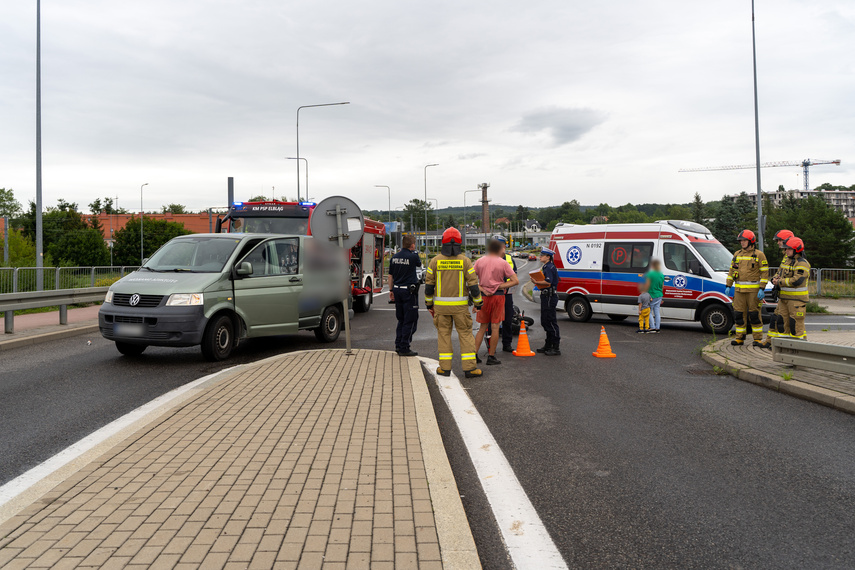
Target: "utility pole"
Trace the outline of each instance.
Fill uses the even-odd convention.
[[[758,91],[757,86],[756,42],[755,35],[754,0],[752,0],[751,6],[752,12],[752,39],[753,61],[754,100],[755,122],[756,179],[757,187],[757,204],[758,230],[757,243],[758,247],[762,252],[764,245],[764,220],[762,206],[761,173],[759,133]]]
[[[36,259],[37,275],[36,290],[43,291],[43,262],[44,250],[43,241],[42,190],[42,164],[41,141],[41,82],[40,59],[40,0],[37,0],[36,69]]]

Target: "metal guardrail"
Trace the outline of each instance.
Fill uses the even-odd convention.
[[[855,297],[855,269],[848,269],[822,268],[817,271],[816,282],[817,296],[843,297]],[[812,271],[811,279],[813,280],[814,276]]]
[[[855,376],[855,347],[811,342],[790,339],[775,338],[772,340],[773,360],[782,363],[821,369]]]
[[[88,288],[66,289],[43,291],[0,294],[0,312],[4,312],[5,333],[14,334],[14,311],[19,310],[60,305],[59,324],[67,325],[67,304],[103,302],[109,287],[90,287]]]
[[[88,266],[84,267],[18,267],[0,268],[0,294],[14,293],[37,290],[38,276],[41,271],[42,290],[53,290],[95,287],[98,281],[109,279],[117,279],[137,270],[140,266]]]

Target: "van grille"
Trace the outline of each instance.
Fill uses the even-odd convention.
[[[159,306],[164,296],[162,295],[140,295],[140,300],[136,307],[147,308],[155,307]],[[129,307],[130,305],[131,294],[123,294],[115,293],[112,301],[115,306],[122,306]]]

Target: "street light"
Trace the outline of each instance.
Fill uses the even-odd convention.
[[[466,246],[466,214],[467,210],[466,199],[466,194],[473,192],[480,192],[480,189],[476,189],[474,190],[470,190],[464,191],[464,219],[463,230],[464,228],[463,235],[463,245],[464,251]]]
[[[437,230],[438,232],[440,228],[439,220],[438,211],[438,199],[434,198],[429,198],[429,200],[434,201],[436,204],[435,215]]]
[[[345,105],[350,104],[350,102],[339,102],[337,103],[318,104],[301,106],[297,108],[296,117],[296,138],[297,182],[297,201],[300,202],[300,167],[299,162],[300,158],[299,149],[299,114],[301,109],[306,108]]]
[[[425,201],[426,207],[428,202],[427,193],[426,171],[428,167],[438,166],[437,162],[435,164],[431,164],[425,165],[424,170],[424,179],[425,197]],[[428,225],[427,208],[425,208],[425,252],[426,256],[428,247],[427,243],[428,231]]]
[[[309,190],[309,173],[308,160],[303,157],[298,158],[294,157],[286,157],[287,159],[292,160],[297,160],[299,165],[299,160],[305,161],[306,171],[306,196],[308,202]],[[299,200],[299,193],[298,195],[298,202]]]
[[[143,217],[144,213],[143,208],[143,187],[150,183],[145,183],[141,185],[140,194],[140,202],[141,206],[140,206],[141,240],[141,267],[143,264],[144,257],[143,234]]]
[[[388,212],[389,220],[390,224],[392,222],[391,209],[391,190],[389,186],[387,185],[374,185],[374,187],[383,187],[387,189],[388,195],[388,207],[389,211]]]

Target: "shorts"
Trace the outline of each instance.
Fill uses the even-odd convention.
[[[476,322],[483,324],[491,323],[498,324],[504,320],[505,312],[505,302],[504,295],[496,295],[488,296],[484,295],[482,307],[476,314]]]

